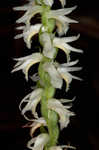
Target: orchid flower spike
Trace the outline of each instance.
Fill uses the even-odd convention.
[[[67,82],[66,83],[66,92],[68,91],[71,83],[73,79],[80,80],[82,79],[72,74],[72,72],[81,70],[83,68],[75,66],[78,62],[78,59],[74,61],[70,61],[70,53],[73,52],[80,53],[84,52],[81,49],[72,47],[69,43],[74,41],[78,39],[81,35],[67,37],[66,34],[68,32],[70,23],[77,23],[79,22],[68,17],[71,12],[76,9],[76,6],[69,8],[64,8],[68,0],[58,0],[63,8],[55,10],[51,9],[54,5],[54,0],[26,0],[29,2],[21,6],[16,7],[12,8],[17,11],[21,11],[25,14],[18,19],[17,19],[16,23],[22,24],[15,29],[23,31],[14,37],[16,39],[23,38],[24,41],[28,49],[31,49],[32,42],[32,38],[38,33],[38,38],[40,45],[40,52],[36,52],[24,57],[13,59],[17,62],[13,68],[12,72],[20,71],[21,70],[24,74],[27,81],[30,77],[32,82],[37,82],[35,86],[31,90],[31,92],[24,97],[19,104],[19,108],[21,112],[25,119],[30,122],[22,127],[30,127],[30,134],[31,138],[27,144],[27,148],[34,150],[54,150],[75,149],[75,147],[68,145],[57,145],[59,136],[59,129],[61,130],[66,127],[67,127],[70,122],[70,118],[75,115],[70,109],[72,106],[72,102],[75,98],[71,99],[63,98],[59,99],[54,97],[55,96],[56,89],[61,89],[63,85],[63,81]],[[59,51],[57,50],[62,50],[66,55],[66,63],[59,63],[56,59],[57,55]],[[37,72],[33,75],[29,77],[29,70],[35,63],[39,63]],[[37,24],[32,23],[32,19],[37,16],[38,14],[40,18],[40,23],[35,22]],[[40,134],[36,138],[34,134],[37,129],[40,129]],[[65,33],[65,37],[57,37],[56,31],[58,34],[58,36],[63,36]],[[29,117],[29,111],[32,114]],[[38,113],[38,105],[40,108]]]
[[[17,71],[22,70],[25,75],[26,80],[28,80],[28,72],[31,66],[41,61],[43,57],[41,53],[33,53],[33,54],[28,56],[14,59],[14,60],[18,61],[14,67],[14,70],[13,68],[12,73]]]

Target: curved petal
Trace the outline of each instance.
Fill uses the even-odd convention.
[[[33,138],[28,142],[27,146],[29,149],[36,150],[43,150],[44,146],[46,145],[49,140],[49,135],[44,133],[41,134],[35,138]],[[35,144],[34,145],[34,146],[31,145]]]
[[[24,41],[29,49],[31,48],[31,39],[35,34],[39,33],[40,27],[43,25],[41,24],[38,24],[30,26],[28,30],[25,32],[23,32],[23,35]]]
[[[36,129],[40,128],[42,125],[45,126],[47,125],[45,120],[43,119],[45,118],[39,118],[36,120],[35,118],[35,120],[31,125],[30,136],[32,137]]]
[[[69,89],[69,86],[72,81],[72,79],[81,80],[80,78],[72,75],[67,71],[76,71],[81,70],[81,67],[74,68],[76,67],[72,68],[69,68],[69,69],[65,67],[60,67],[57,69],[63,79],[65,80],[66,84],[66,91],[70,90]]]
[[[38,5],[32,6],[31,4],[31,6],[27,8],[27,10],[23,16],[18,19],[17,19],[16,23],[25,23],[25,25],[28,21],[30,23],[31,18],[35,16],[37,14],[42,12],[42,7]],[[25,9],[26,9],[24,6],[22,7]],[[20,9],[21,9],[21,8],[20,7]]]
[[[64,8],[55,10],[51,10],[48,15],[49,15],[49,16],[53,14],[59,16],[57,15],[62,16],[67,15],[71,13],[71,12],[77,8],[77,6],[73,6],[75,7],[68,8]]]
[[[69,57],[70,51],[70,50],[65,47],[64,46],[65,43],[63,43],[61,42],[61,38],[54,38],[53,42],[54,46],[64,51],[66,55],[67,59],[68,62],[70,59],[70,55]]]
[[[21,6],[14,7],[13,10],[18,11],[24,11],[28,10],[28,9],[33,7],[35,4],[36,3],[32,0],[29,1],[29,0],[28,1],[30,2],[26,4]]]
[[[60,121],[60,128],[63,129],[64,127],[68,127],[66,126],[68,125],[70,120],[70,116],[73,116],[75,114],[73,113],[68,110],[67,110],[65,106],[61,104],[61,102],[56,99],[52,98],[54,99],[49,99],[48,102],[48,108],[52,110],[57,112],[60,118],[59,123]]]
[[[42,93],[43,90],[40,88],[39,88],[35,90],[26,96],[24,97],[26,98],[23,98],[19,106],[19,107],[21,111],[22,115],[24,115],[24,116],[26,119],[25,114],[27,111],[32,111],[32,113],[36,119],[38,116],[36,112],[36,108],[41,99]],[[22,109],[21,107],[24,102],[27,103]]]
[[[16,71],[22,70],[25,75],[26,80],[28,80],[28,72],[31,66],[41,61],[43,56],[42,55],[41,53],[34,53],[31,55],[27,56],[15,59],[17,61],[18,61],[14,67],[14,70],[13,68],[12,73]]]
[[[60,146],[53,146],[48,150],[63,150],[64,148],[69,149],[76,149],[76,147],[68,145],[62,145]]]
[[[63,8],[66,4],[66,0],[59,0],[61,3],[61,4]]]

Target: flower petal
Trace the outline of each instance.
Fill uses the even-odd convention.
[[[67,145],[62,145],[60,146],[53,146],[48,150],[62,150],[63,148],[70,149],[68,148],[73,149],[77,149],[73,146]]]
[[[16,71],[22,70],[25,75],[26,80],[28,80],[28,71],[32,65],[33,65],[41,61],[43,56],[41,55],[43,54],[37,53],[33,53],[33,54],[28,56],[15,59],[14,60],[18,61],[14,67],[14,70],[13,68],[12,73]]]
[[[82,80],[78,77],[74,76],[69,73],[69,70],[71,72],[72,71],[76,71],[81,70],[81,67],[69,67],[65,64],[61,65],[59,66],[61,67],[58,67],[57,71],[60,73],[61,77],[65,80],[66,84],[66,91],[70,90],[69,89],[69,86],[72,80],[73,79]],[[76,61],[70,63],[74,64],[73,65],[78,62]],[[68,62],[68,64],[69,64],[69,63]],[[63,65],[64,65],[64,66],[63,67]]]
[[[47,125],[45,120],[43,119],[45,118],[39,118],[36,120],[35,118],[35,121],[31,124],[31,128],[30,133],[31,137],[32,137],[36,129],[40,128],[42,125],[45,126]]]
[[[66,0],[59,0],[61,3],[61,4],[63,8],[66,4]]]
[[[62,43],[67,43],[75,41],[79,39],[80,35],[79,33],[77,36],[65,37],[63,37],[60,39]]]
[[[59,114],[60,120],[59,119],[60,124],[60,128],[63,129],[65,126],[66,128],[69,123],[70,119],[69,120],[70,116],[73,116],[75,114],[71,112],[64,107],[65,106],[61,104],[61,102],[56,99],[52,98],[54,99],[49,99],[48,102],[48,108],[52,110],[57,112]]]
[[[61,38],[54,38],[53,42],[54,46],[64,51],[66,55],[67,59],[68,62],[70,59],[70,55],[69,57],[70,51],[65,47],[63,46],[66,44],[61,42]]]
[[[43,150],[44,146],[46,145],[49,140],[49,135],[44,133],[41,134],[35,138],[33,138],[28,142],[27,146],[29,149],[36,150]],[[34,145],[34,146],[31,145],[35,144]]]
[[[64,48],[66,48],[71,51],[81,53],[83,53],[83,50],[75,48],[71,46],[66,43],[64,44]]]
[[[55,10],[51,10],[48,15],[49,16],[53,14],[59,16],[57,15],[62,16],[67,15],[71,13],[71,12],[77,8],[77,6],[73,6],[75,7],[68,8],[64,8]]]
[[[27,119],[24,114],[28,111],[32,111],[32,115],[33,114],[35,118],[38,118],[38,116],[36,112],[36,108],[38,103],[39,103],[41,99],[42,93],[43,90],[40,88],[39,88],[35,90],[29,94],[24,98],[22,100],[19,106],[19,107],[21,111],[22,115],[24,115],[24,116],[27,120],[31,120],[29,119]],[[22,110],[21,107],[24,102],[27,103],[23,108]]]
[[[23,35],[24,41],[29,49],[31,48],[31,39],[35,34],[39,33],[40,28],[42,24],[38,24],[30,26],[26,32],[23,31]]]
[[[69,103],[75,100],[76,97],[75,96],[72,100],[68,99],[60,99],[60,102],[63,103]]]
[[[22,6],[14,7],[13,10],[20,11],[24,11],[28,10],[28,9],[33,7],[35,4],[36,3],[32,0],[30,0],[29,3]]]
[[[79,38],[79,35],[78,36],[73,36],[73,37],[56,38],[56,37],[53,39],[53,45],[58,48],[59,48],[62,50],[66,53],[66,56],[67,56],[67,61],[70,61],[70,55],[69,55],[72,50],[74,52],[82,53],[83,51],[81,49],[78,49],[71,46],[69,44],[67,44],[68,42],[71,42],[78,39]],[[67,42],[67,43],[66,43]]]
[[[27,21],[30,25],[30,22],[31,18],[35,16],[37,14],[42,12],[42,7],[38,5],[34,5],[36,6],[30,6],[30,8],[28,8],[24,15],[15,22],[18,23],[25,23],[26,25]],[[23,5],[23,7],[24,7],[24,6]]]

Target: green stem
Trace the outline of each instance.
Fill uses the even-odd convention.
[[[59,135],[58,121],[58,117],[57,113],[53,111],[48,109],[48,100],[54,96],[55,92],[55,88],[53,87],[52,86],[50,82],[50,78],[48,74],[48,73],[45,72],[43,68],[43,64],[46,62],[48,62],[51,60],[49,59],[44,57],[44,60],[40,63],[38,71],[39,73],[40,79],[42,80],[44,87],[43,86],[44,90],[44,91],[42,95],[41,104],[41,111],[42,115],[45,119],[47,123],[49,135],[50,137],[50,139],[47,145],[46,146],[46,150],[50,147],[53,146],[55,146],[57,142]]]
[[[57,143],[57,142],[59,135],[58,118],[58,114],[56,112],[49,109],[48,108],[48,100],[49,100],[54,97],[55,92],[55,88],[51,85],[50,77],[47,72],[44,71],[43,67],[44,63],[49,62],[50,62],[53,60],[44,56],[42,62],[40,62],[39,66],[38,71],[40,78],[40,79],[42,83],[43,91],[41,102],[41,111],[42,115],[45,119],[47,123],[48,130],[49,136],[50,137],[49,141],[45,147],[45,150],[48,150],[51,146],[55,146]],[[42,2],[43,11],[41,15],[41,17],[42,23],[44,27],[49,34],[52,34],[53,30],[55,27],[55,21],[52,19],[48,19],[47,15],[50,10],[50,7],[45,5]],[[53,59],[54,60],[57,54],[58,50],[56,50],[56,53]],[[41,31],[40,34],[42,34]],[[40,85],[40,82],[39,83]]]

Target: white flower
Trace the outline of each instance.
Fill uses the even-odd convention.
[[[13,68],[12,73],[16,71],[22,70],[25,75],[26,80],[28,80],[28,72],[31,66],[41,61],[43,56],[42,55],[41,53],[33,53],[33,54],[28,56],[14,59],[14,60],[18,61],[14,67],[14,70]]]
[[[80,78],[70,74],[69,72],[81,70],[81,67],[71,67],[74,65],[79,61],[77,60],[75,61],[62,64],[59,65],[58,63],[56,66],[56,64],[52,62],[46,63],[43,65],[44,71],[45,69],[46,73],[47,71],[50,77],[51,83],[53,87],[61,89],[63,83],[62,79],[64,79],[66,83],[66,91],[68,91],[69,87],[70,82],[71,84],[72,79],[82,80]]]
[[[69,23],[76,23],[78,22],[65,16],[66,15],[70,14],[75,8],[76,10],[76,5],[75,7],[60,9],[56,10],[52,10],[48,12],[48,18],[52,18],[56,20],[57,21],[56,24],[59,29],[57,30],[59,35],[62,35],[67,32]]]
[[[23,6],[13,8],[15,9],[13,10],[26,11],[24,15],[18,19],[17,18],[16,23],[25,23],[28,27],[30,24],[31,18],[35,16],[37,14],[42,12],[43,10],[42,6],[32,4],[34,3],[32,2],[30,2],[30,3]]]
[[[54,146],[50,147],[50,149],[48,150],[63,150],[63,148],[70,149],[68,148],[73,149],[77,149],[73,146],[67,145],[63,145],[61,146]]]
[[[65,52],[67,57],[67,61],[69,61],[70,60],[69,55],[71,51],[80,53],[84,52],[80,49],[78,49],[73,47],[66,43],[72,42],[78,39],[80,35],[76,36],[74,36],[68,37],[59,38],[55,37],[53,40],[53,45],[58,48],[59,48]]]
[[[32,137],[36,129],[40,128],[42,126],[47,126],[46,122],[43,117],[41,118],[37,119],[39,120],[34,120],[36,121],[32,123],[31,126],[30,134]]]
[[[35,24],[37,25],[32,25],[28,27],[23,26],[16,28],[19,29],[23,29],[21,28],[25,29],[22,31],[24,32],[15,36],[15,39],[18,39],[23,37],[24,39],[24,41],[29,49],[31,48],[31,39],[35,34],[39,33],[40,27],[41,29],[42,24]]]
[[[50,38],[52,38],[50,34],[46,32],[44,34],[43,32],[40,36],[40,41],[43,46],[43,52],[44,56],[48,57],[49,58],[53,58],[56,52],[56,50],[53,46],[52,39]]]
[[[31,139],[27,144],[27,146],[29,149],[36,150],[43,150],[45,145],[48,143],[49,139],[49,135],[44,133],[40,134],[40,135],[36,137]],[[34,143],[34,147],[33,145]]]
[[[37,129],[41,127],[42,125],[45,126],[47,125],[46,122],[42,116],[41,118],[35,119],[33,119],[33,121],[30,125],[29,123],[22,127],[30,127],[31,128],[30,133],[31,138],[36,130]]]
[[[37,89],[30,93],[22,99],[22,100],[19,106],[20,112],[21,110],[22,116],[23,114],[25,118],[30,121],[30,120],[33,121],[30,119],[28,119],[28,116],[27,118],[25,114],[27,111],[31,111],[35,118],[38,118],[37,111],[36,113],[36,108],[41,99],[43,90],[40,88]],[[27,103],[26,104],[23,108],[21,108],[23,103]]]
[[[59,123],[60,121],[60,128],[63,129],[65,127],[67,127],[70,121],[70,116],[74,116],[74,113],[71,112],[67,109],[71,107],[70,105],[66,106],[62,105],[62,104],[59,100],[52,98],[53,99],[49,99],[48,102],[48,108],[58,113],[58,114],[60,118]]]
[[[69,86],[72,81],[72,79],[81,80],[82,80],[82,79],[71,74],[68,72],[78,71],[82,69],[82,67],[71,67],[76,64],[77,64],[78,60],[74,61],[62,64],[57,68],[57,70],[62,78],[65,80],[66,84],[66,91],[70,90],[69,89]]]

